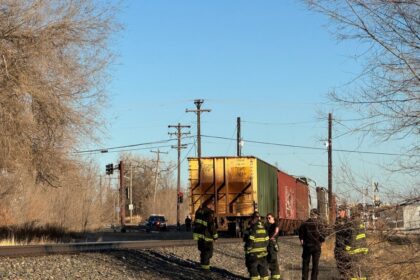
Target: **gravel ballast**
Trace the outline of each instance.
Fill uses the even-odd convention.
[[[90,279],[94,280],[113,279],[171,280],[180,279],[192,280],[217,279],[248,279],[248,274],[244,262],[243,244],[239,243],[233,244],[216,244],[213,257],[211,261],[212,271],[208,274],[199,269],[199,253],[196,247],[183,247],[165,248],[150,250],[119,250],[96,253],[87,253],[75,255],[57,255],[37,257],[0,258],[0,279]],[[279,262],[282,275],[282,279],[301,279],[301,249],[298,238],[289,238],[280,239]],[[334,264],[321,260],[319,279],[331,279],[335,269]]]

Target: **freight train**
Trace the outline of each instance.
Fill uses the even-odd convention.
[[[219,231],[225,231],[232,235],[239,235],[246,225],[245,224],[254,211],[258,211],[262,217],[272,213],[279,218],[280,228],[281,233],[285,234],[295,232],[302,222],[309,217],[310,203],[310,193],[307,179],[292,176],[280,170],[276,167],[256,157],[248,156],[244,157],[202,157],[200,161],[196,158],[188,158],[189,166],[189,177],[190,187],[189,191],[190,205],[190,213],[194,214],[201,204],[212,199],[215,203],[215,216]]]

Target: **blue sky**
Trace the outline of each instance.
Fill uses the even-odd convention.
[[[332,112],[335,118],[341,120],[355,117],[328,102],[325,96],[329,91],[345,89],[345,84],[360,72],[362,62],[352,58],[363,48],[355,42],[338,43],[325,27],[326,19],[321,15],[312,13],[299,1],[218,1],[130,0],[125,2],[118,18],[125,28],[111,45],[118,55],[117,63],[112,67],[112,82],[108,85],[109,103],[104,112],[107,123],[107,132],[103,137],[103,147],[119,146],[168,139],[168,125],[182,124],[191,126],[192,135],[196,132],[195,114],[185,112],[185,108],[194,109],[193,99],[200,98],[205,100],[203,107],[213,110],[202,115],[202,134],[235,138],[236,118],[242,118],[242,135],[244,139],[322,148],[327,135],[327,113]],[[317,181],[318,185],[327,186],[327,151],[311,150],[245,143],[242,154],[256,156],[281,168],[290,174],[307,176]],[[333,153],[334,169],[337,173],[342,162],[347,162],[354,170],[356,175],[385,180],[388,188],[394,188],[399,181],[409,180],[396,174],[391,176],[377,165],[388,163],[393,157],[356,154]],[[374,144],[369,139],[361,144],[357,136],[346,135],[333,141],[333,148],[370,151],[400,152],[400,143]],[[235,141],[202,138],[202,156],[236,155]],[[118,153],[90,155],[103,167],[109,162],[117,162]],[[167,161],[176,161],[176,149],[162,148],[170,153],[162,158]],[[182,182],[184,186],[188,185],[186,160],[182,165]],[[333,135],[345,133],[348,128],[334,123]],[[148,149],[132,152],[149,157],[155,156]],[[189,148],[183,151],[183,155],[195,156],[195,150]],[[83,149],[99,148],[96,144],[86,144]],[[192,143],[193,139],[186,139],[183,143]],[[348,126],[354,126],[351,122],[343,123]]]

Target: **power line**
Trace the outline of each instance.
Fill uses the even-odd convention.
[[[306,146],[288,144],[278,143],[259,141],[242,139],[242,141],[250,143],[261,144],[265,145],[280,146],[284,147],[297,148],[314,150],[318,150],[325,151],[325,148]],[[412,156],[414,155],[402,154],[394,153],[376,152],[362,151],[343,149],[335,149],[334,152],[343,152],[348,153],[367,154],[378,155],[399,156]],[[204,135],[201,136],[207,138],[220,139],[227,140],[236,141],[236,139],[232,138],[216,136]]]
[[[134,151],[145,150],[152,149],[163,148],[172,147],[172,145],[161,145],[157,146],[153,146],[142,148],[128,149],[126,149],[118,150],[105,152],[108,153],[116,153],[123,152]],[[92,151],[94,152],[90,152],[82,153],[87,155],[89,154],[92,154],[100,152],[101,151]]]
[[[110,151],[108,150],[120,149],[133,147],[149,145],[158,144],[168,143],[169,142],[177,140],[175,139],[171,138],[169,139],[156,141],[139,143],[135,144],[119,146],[109,147],[93,149],[89,150],[86,150],[76,151],[72,153],[78,154],[87,153],[97,152],[106,153]],[[194,137],[192,136],[185,136],[187,137],[183,137],[183,139],[190,138]]]
[[[284,123],[278,122],[280,123],[272,122],[262,122],[258,121],[240,120],[244,123],[254,124],[261,125],[265,125],[269,126],[271,125],[282,126],[280,125],[288,126],[305,124],[309,124],[318,123],[325,120],[316,120],[308,121],[296,122]]]

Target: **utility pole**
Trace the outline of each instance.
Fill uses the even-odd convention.
[[[187,147],[186,146],[185,144],[181,144],[181,139],[183,135],[187,135],[191,133],[189,132],[182,133],[182,129],[185,128],[190,128],[190,126],[188,125],[182,125],[179,123],[176,125],[169,125],[168,128],[175,128],[178,130],[174,133],[169,133],[169,135],[176,135],[177,137],[177,146],[172,146],[172,148],[176,148],[178,152],[177,174],[177,229],[180,230],[180,201],[181,185],[180,176],[181,154],[181,150]]]
[[[120,161],[119,166],[119,172],[120,190],[119,194],[120,206],[120,215],[121,231],[124,232],[125,230],[125,212],[126,196],[124,184],[124,165],[123,161]]]
[[[196,106],[196,110],[192,110],[186,109],[186,112],[192,112],[196,113],[197,117],[197,148],[198,168],[198,184],[201,185],[202,179],[201,180],[202,175],[201,168],[201,113],[204,112],[211,112],[211,110],[209,109],[201,109],[201,106],[204,101],[203,99],[196,99],[195,98],[194,103]]]
[[[130,224],[134,223],[133,222],[132,220],[133,216],[133,191],[132,193],[133,187],[132,189],[133,181],[133,167],[131,163],[130,165],[130,183],[129,196],[130,202],[129,206],[130,216]]]
[[[333,205],[332,180],[332,115],[333,114],[329,113],[328,118],[328,195],[329,215],[329,223],[332,224],[334,223],[334,219],[335,209],[333,209]]]
[[[240,117],[237,117],[237,156],[240,157],[241,155],[241,143],[242,145],[241,140],[241,121]]]
[[[159,170],[160,158],[160,154],[166,154],[169,152],[161,152],[158,148],[157,151],[151,151],[152,153],[156,153],[157,155],[156,167],[155,182],[154,188],[153,205],[153,212],[156,213],[156,193],[158,182]]]
[[[197,156],[200,162],[201,154],[201,113],[204,112],[211,112],[211,110],[209,109],[201,109],[201,106],[204,101],[203,99],[196,99],[195,98],[194,103],[196,106],[196,110],[194,110],[186,109],[186,112],[195,112],[197,115]]]

